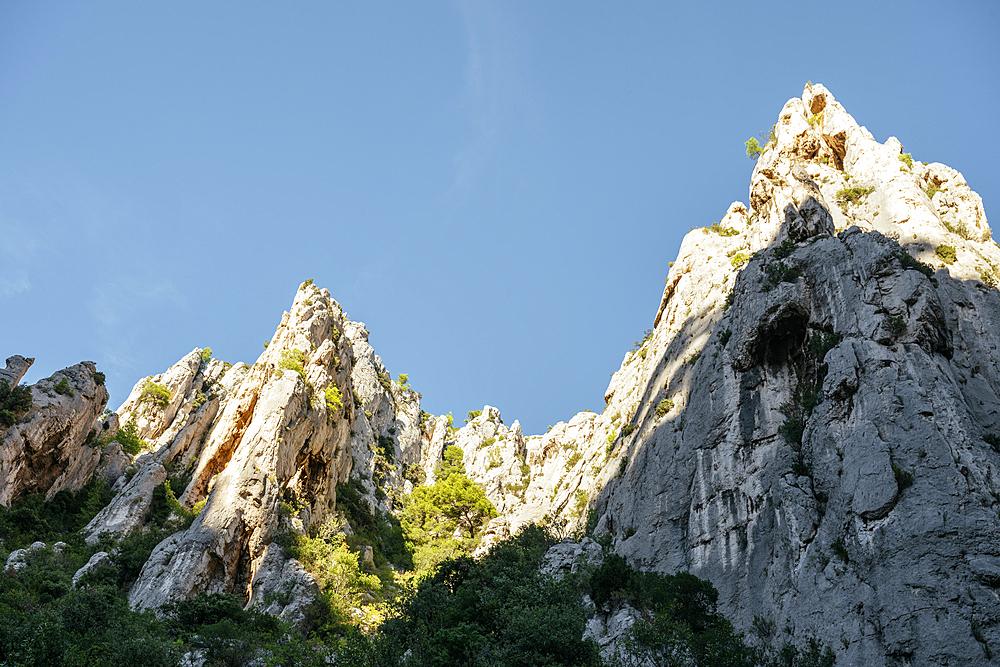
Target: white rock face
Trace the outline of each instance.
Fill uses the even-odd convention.
[[[158,545],[129,594],[134,607],[153,607],[202,592],[235,592],[251,603],[265,603],[284,618],[298,623],[316,591],[315,581],[274,542],[283,531],[303,532],[336,509],[337,485],[354,477],[371,509],[389,511],[393,490],[403,486],[403,464],[420,461],[421,444],[419,394],[394,382],[368,343],[365,325],[348,321],[327,291],[304,283],[263,354],[252,367],[236,367],[209,377],[218,393],[197,410],[190,404],[202,373],[213,373],[212,366],[198,371],[199,349],[153,381],[172,387],[171,401],[160,416],[141,403],[141,381],[119,413],[124,420],[138,413],[138,426],[160,446],[155,453],[136,462],[140,470],[88,529],[93,536],[107,529],[125,532],[141,525],[153,488],[162,481],[165,466],[191,461],[193,478],[179,500],[189,508],[203,498],[207,503],[191,527]],[[282,503],[298,508],[293,516],[278,508]],[[188,398],[175,400],[174,391]]]
[[[615,549],[641,567],[667,572],[687,570],[716,584],[722,609],[744,631],[760,615],[785,633],[778,640],[802,643],[813,635],[835,649],[842,664],[979,664],[984,649],[969,631],[974,619],[989,646],[1000,645],[1000,610],[994,590],[1000,582],[1000,492],[995,472],[1000,466],[1000,246],[992,242],[982,203],[958,172],[942,165],[913,162],[894,138],[880,144],[818,84],[784,106],[769,145],[753,170],[749,206],[733,203],[716,229],[695,230],[685,237],[669,275],[650,337],[628,355],[608,386],[603,414],[582,413],[519,446],[498,446],[504,430],[490,408],[446,443],[462,446],[468,470],[502,512],[494,523],[508,531],[546,516],[579,528],[593,509],[597,532],[613,534]],[[607,637],[614,618],[592,620],[594,637]],[[630,624],[630,611],[620,610],[622,628]],[[521,478],[517,457],[524,456],[528,470]],[[911,257],[930,265],[925,276]]]
[[[123,534],[142,526],[151,503],[154,488],[167,478],[166,464],[178,469],[190,468],[201,454],[210,429],[221,408],[228,402],[233,390],[246,377],[249,367],[242,363],[232,366],[215,359],[202,363],[202,349],[196,348],[163,374],[144,378],[137,383],[124,403],[112,417],[115,424],[135,422],[139,434],[150,448],[148,452],[140,454],[133,463],[116,442],[112,442],[102,456],[102,467],[118,492],[111,502],[85,527],[88,543],[95,544],[101,533]],[[172,392],[168,406],[163,407],[142,399],[142,391],[149,381],[166,387]],[[174,489],[183,501],[186,489]],[[122,477],[131,468],[132,477]]]
[[[600,567],[604,561],[603,551],[600,545],[590,538],[584,538],[580,543],[567,539],[551,547],[546,551],[542,565],[540,569],[541,573],[561,577],[566,574],[576,573],[582,568],[594,569]]]
[[[23,376],[34,362],[34,358],[26,358],[19,355],[15,355],[6,359],[6,369],[0,369],[0,380],[6,381],[9,387],[13,388],[18,385]]]
[[[88,482],[101,462],[101,448],[87,444],[93,425],[107,403],[108,394],[103,384],[98,384],[95,363],[86,361],[63,370],[31,386],[32,408],[20,418],[19,423],[0,431],[0,504],[7,505],[26,494],[43,493],[48,500],[61,490],[77,491]],[[12,356],[8,361],[8,378],[21,378],[32,360]]]
[[[314,577],[306,571],[296,560],[286,558],[279,545],[269,545],[265,550],[264,558],[254,575],[251,597],[249,604],[295,625],[301,625],[306,617],[306,609],[320,592]]]
[[[1000,610],[994,590],[1000,566],[997,470],[1000,466],[1000,292],[1000,248],[992,242],[982,204],[957,171],[910,161],[894,138],[881,144],[854,121],[821,85],[786,103],[776,126],[776,139],[758,160],[751,183],[750,208],[734,202],[716,231],[698,229],[688,234],[672,267],[650,338],[628,355],[607,389],[608,408],[600,415],[583,415],[527,441],[527,461],[532,469],[525,500],[554,497],[545,512],[567,516],[566,488],[586,490],[597,515],[597,531],[613,534],[615,549],[640,567],[667,572],[686,570],[711,580],[719,590],[721,609],[745,631],[756,614],[774,622],[793,643],[814,635],[836,650],[842,664],[979,664],[984,649],[969,631],[974,619],[990,646],[1000,643]],[[563,474],[552,464],[574,424],[581,460]],[[919,272],[911,256],[929,264],[931,277]]]

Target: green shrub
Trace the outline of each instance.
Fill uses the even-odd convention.
[[[793,402],[794,403],[783,403],[778,409],[786,418],[779,427],[778,432],[793,449],[797,452],[801,444],[805,426],[805,415],[801,406]]]
[[[195,411],[197,410],[209,400],[208,395],[201,391],[197,391],[195,397],[192,402],[192,410]]]
[[[472,421],[478,417],[482,415],[483,411],[481,410],[474,410],[469,412],[465,422],[468,423]]]
[[[292,554],[316,579],[320,589],[336,607],[335,618],[339,627],[326,629],[338,631],[346,630],[350,616],[350,609],[363,607],[365,593],[380,593],[382,586],[380,579],[376,576],[362,571],[358,554],[351,550],[338,522],[333,519],[328,519],[310,530],[310,536],[298,536]]]
[[[723,312],[727,311],[729,307],[733,306],[735,299],[735,287],[729,291],[727,295],[725,303],[723,307]]]
[[[382,456],[392,465],[395,461],[395,442],[392,437],[383,435],[377,437],[377,453]]]
[[[212,359],[213,352],[210,347],[205,347],[202,351],[200,357],[200,363],[201,367],[206,366]]]
[[[828,352],[839,344],[841,337],[840,333],[832,332],[814,332],[807,344],[807,349],[810,355],[817,361],[822,361]]]
[[[661,418],[669,412],[674,406],[674,403],[671,399],[665,398],[660,401],[656,407],[655,412],[657,418]]]
[[[791,471],[795,476],[800,477],[804,476],[808,477],[812,477],[812,467],[807,461],[803,452],[794,452]]]
[[[278,363],[278,368],[282,370],[290,370],[296,372],[305,380],[304,363],[305,365],[305,353],[297,349],[286,350],[282,353]]]
[[[722,227],[718,222],[712,224],[708,229],[709,231],[720,235],[724,237],[739,235],[741,233],[739,231],[733,228]]]
[[[840,206],[845,213],[849,204],[855,204],[864,197],[874,192],[875,188],[872,186],[870,187],[857,187],[845,188],[838,191],[835,196],[835,200]]]
[[[896,482],[898,491],[901,494],[903,490],[913,485],[914,478],[913,473],[909,471],[900,468],[894,463],[892,463],[892,468]]]
[[[398,383],[400,386],[404,386],[408,384],[408,374],[402,373],[401,372],[398,376]]]
[[[97,370],[92,376],[94,380],[97,385],[102,386],[105,384],[106,378],[105,374]]]
[[[831,548],[840,559],[846,563],[849,562],[849,553],[842,537],[838,537],[831,545]]]
[[[325,389],[325,403],[327,411],[327,417],[332,421],[339,410],[343,407],[342,398],[342,393],[336,385],[332,384]]]
[[[914,162],[910,153],[904,153],[898,156],[898,160],[904,164],[907,169],[912,169]]]
[[[744,143],[745,145],[747,157],[755,161],[758,159],[763,152],[764,148],[761,147],[756,137],[752,137]]]
[[[166,386],[158,384],[150,380],[147,380],[140,395],[139,403],[144,404],[148,403],[153,405],[162,409],[169,405],[171,398],[170,390]]]
[[[896,253],[896,256],[900,261],[904,270],[916,270],[928,277],[932,277],[934,273],[934,269],[930,266],[916,259],[905,251],[901,250]]]
[[[728,343],[732,335],[732,330],[728,329],[720,330],[718,338],[719,342],[724,346]]]
[[[736,268],[741,268],[748,262],[750,258],[747,254],[742,252],[738,252],[732,257],[731,261],[731,265]]]
[[[624,438],[628,436],[636,430],[637,426],[633,424],[627,424],[622,427],[620,435]]]
[[[75,392],[70,385],[67,378],[64,375],[52,388],[59,394],[64,395],[75,396]]]
[[[489,451],[486,464],[486,469],[490,470],[501,466],[503,462],[499,451],[494,448]]]
[[[115,439],[122,447],[125,452],[133,456],[135,456],[148,447],[147,443],[138,436],[138,427],[134,417],[131,417],[125,424],[120,427],[115,437]]]
[[[337,484],[337,500],[336,509],[344,514],[355,534],[349,541],[351,545],[366,544],[374,546],[374,558],[376,566],[383,567],[387,561],[405,569],[413,569],[413,545],[406,541],[401,521],[391,514],[386,514],[377,510],[373,513],[362,496],[363,488],[356,479],[348,483]]]
[[[950,265],[954,263],[957,257],[957,252],[954,247],[946,245],[940,245],[935,250],[936,255],[946,264]]]
[[[404,469],[404,478],[410,481],[414,486],[418,486],[424,483],[426,479],[426,474],[418,462],[407,465]]]
[[[763,288],[766,292],[772,289],[782,282],[794,282],[799,276],[799,272],[797,268],[787,266],[783,261],[777,261],[765,265],[765,279],[763,283]]]
[[[774,248],[774,256],[779,259],[784,259],[797,249],[797,244],[790,239],[785,239],[779,245]]]
[[[890,329],[894,335],[899,335],[906,331],[907,327],[907,321],[901,316],[892,316],[889,322]]]
[[[29,388],[21,386],[16,386],[12,389],[6,379],[0,379],[0,424],[6,427],[10,427],[16,423],[19,416],[28,411],[32,405],[32,395]]]
[[[942,188],[932,185],[928,185],[928,187],[924,190],[928,197],[928,198],[933,199],[934,195],[938,192],[942,191]]]

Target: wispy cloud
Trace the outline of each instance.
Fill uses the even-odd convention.
[[[9,298],[31,289],[30,268],[37,264],[37,252],[38,242],[34,233],[25,225],[19,224],[0,211],[0,237],[4,240],[0,247],[0,298]]]
[[[27,292],[31,289],[31,285],[26,276],[22,275],[17,277],[0,276],[0,297],[8,298],[23,292]]]
[[[464,201],[501,146],[503,133],[502,100],[512,92],[507,84],[514,76],[505,37],[493,8],[488,4],[464,1],[460,3],[468,40],[465,71],[465,86],[461,100],[471,131],[469,138],[454,155],[455,175],[451,186],[446,194],[446,201],[454,205]]]

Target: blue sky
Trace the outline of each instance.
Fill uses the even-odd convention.
[[[733,200],[746,201],[751,167],[742,142],[773,124],[780,109],[809,80],[822,83],[879,141],[895,135],[916,160],[944,162],[962,172],[994,216],[1000,195],[996,166],[1000,96],[1000,7],[996,2],[687,3],[509,2],[502,3],[0,2],[0,355],[36,356],[29,383],[86,358],[106,373],[115,408],[141,376],[161,372],[194,347],[211,346],[220,359],[254,362],[304,278],[328,288],[352,318],[367,323],[373,345],[394,375],[406,371],[429,412],[461,415],[490,403],[534,433],[583,409],[601,410],[609,375],[655,316],[665,276],[686,231],[718,220]]]

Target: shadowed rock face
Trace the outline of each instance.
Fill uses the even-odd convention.
[[[205,591],[234,591],[257,602],[275,591],[298,590],[292,602],[269,610],[296,621],[316,585],[274,542],[283,531],[302,531],[336,510],[336,483],[353,479],[373,509],[390,509],[382,489],[410,490],[402,469],[413,464],[429,483],[446,447],[461,446],[468,475],[482,485],[500,514],[486,531],[494,542],[533,520],[580,528],[587,520],[639,567],[706,576],[719,589],[721,609],[745,631],[756,615],[774,623],[781,642],[817,637],[838,652],[838,664],[977,665],[985,652],[972,630],[994,648],[1000,646],[1000,518],[1000,355],[1000,248],[992,242],[982,203],[958,171],[910,161],[894,137],[880,144],[818,84],[786,103],[750,181],[749,206],[735,201],[718,225],[688,233],[670,270],[650,335],[626,355],[607,388],[603,413],[583,412],[539,435],[526,436],[490,405],[457,431],[442,416],[421,425],[419,395],[391,381],[362,324],[348,321],[328,292],[304,283],[263,355],[252,366],[202,362],[197,349],[163,374],[141,380],[118,413],[123,424],[133,419],[153,450],[134,461],[134,475],[87,529],[93,540],[101,531],[126,532],[142,524],[153,490],[172,469],[191,467],[193,475],[179,499],[189,508],[204,498],[206,507],[190,527],[159,544],[129,595],[134,606],[150,607]],[[15,428],[21,440],[3,447],[1,503],[34,489],[79,488],[97,468],[96,454],[80,444],[103,403],[85,362],[69,378],[91,402],[58,416],[67,396],[48,396],[56,376],[35,386],[38,414]],[[168,387],[171,399],[162,408],[141,400],[147,379]],[[327,405],[326,389],[337,387],[342,406]],[[618,637],[634,618],[615,619]]]
[[[836,650],[844,664],[978,664],[984,653],[971,628],[994,647],[1000,640],[998,509],[1000,454],[987,442],[1000,435],[1000,292],[1000,248],[992,242],[981,202],[959,173],[943,165],[910,163],[893,137],[882,145],[854,121],[821,85],[786,103],[776,126],[776,138],[757,163],[751,183],[750,208],[735,202],[715,230],[696,230],[687,235],[669,275],[651,336],[626,357],[607,389],[603,414],[582,413],[543,436],[524,437],[531,478],[519,502],[496,492],[520,478],[506,467],[469,466],[471,442],[463,445],[471,475],[485,482],[492,499],[508,501],[497,526],[514,532],[523,521],[548,514],[582,522],[574,501],[583,492],[595,514],[598,533],[611,532],[616,549],[643,568],[690,571],[715,583],[726,615],[748,631],[755,615],[774,622],[782,641],[816,636]],[[946,265],[934,250],[943,245],[956,248],[956,261]],[[456,438],[460,443],[482,426],[470,423]]]

